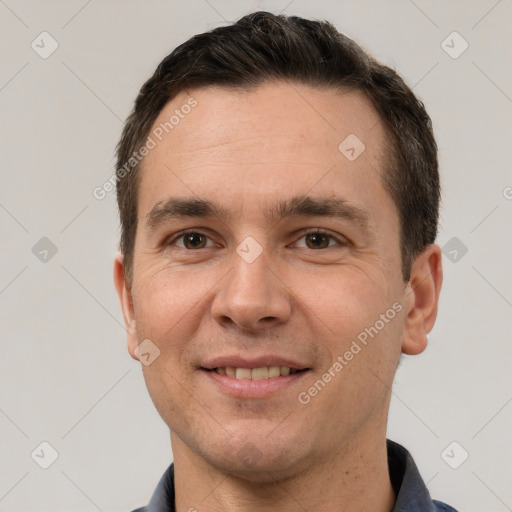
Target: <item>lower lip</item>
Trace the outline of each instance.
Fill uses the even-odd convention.
[[[214,371],[210,371],[202,369],[201,372],[208,378],[221,388],[222,391],[239,398],[265,398],[289,388],[304,378],[309,372],[309,370],[302,371],[294,374],[268,379],[257,380],[247,379],[238,379],[219,374]]]

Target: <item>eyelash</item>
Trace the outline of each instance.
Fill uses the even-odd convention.
[[[329,232],[321,229],[314,229],[306,232],[304,231],[294,244],[296,244],[300,240],[308,235],[315,234],[324,235],[330,239],[336,241],[338,246],[346,246],[350,243],[345,239],[341,240]],[[165,246],[170,246],[174,245],[179,240],[190,234],[197,234],[206,237],[211,240],[211,237],[202,232],[198,230],[191,229],[189,230],[182,231],[168,238],[164,243]],[[328,249],[336,246],[328,246],[327,248],[319,249],[309,249],[318,251]],[[179,248],[189,251],[196,251],[201,249],[189,249],[182,247]]]

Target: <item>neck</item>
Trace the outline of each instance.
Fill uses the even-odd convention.
[[[175,470],[176,512],[232,512],[258,512],[273,509],[284,512],[301,510],[321,510],[327,512],[352,512],[361,511],[390,512],[396,500],[389,477],[385,436],[385,429],[381,436],[369,439],[354,438],[344,445],[340,453],[334,453],[329,460],[303,466],[294,474],[276,477],[263,483],[255,482],[220,471],[193,452],[176,436],[171,433]]]

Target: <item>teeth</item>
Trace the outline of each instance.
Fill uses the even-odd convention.
[[[236,373],[235,378],[237,379],[250,380],[252,377],[252,373],[251,369],[243,368],[236,368]]]
[[[292,369],[289,367],[269,366],[271,367],[263,367],[251,369],[249,368],[221,367],[213,369],[219,374],[242,380],[263,380],[270,379],[297,373],[300,370]]]
[[[263,367],[261,368],[256,368],[251,371],[251,378],[254,380],[264,380],[268,379],[269,374],[268,367]]]
[[[280,367],[276,366],[272,366],[268,368],[268,378],[275,378],[280,376],[281,375],[281,371]]]

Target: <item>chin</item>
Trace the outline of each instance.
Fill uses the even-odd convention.
[[[263,438],[259,439],[255,437],[252,441],[246,440],[242,441],[231,439],[227,445],[217,447],[217,449],[210,449],[201,455],[210,465],[223,472],[253,483],[268,483],[290,478],[293,474],[302,472],[306,464],[304,462],[305,454],[299,453],[294,447],[298,444],[290,439],[279,442],[270,443]]]

